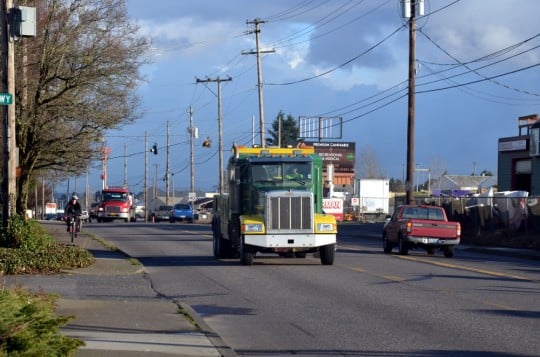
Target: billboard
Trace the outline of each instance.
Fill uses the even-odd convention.
[[[316,153],[322,157],[325,170],[328,164],[334,164],[334,173],[350,173],[354,174],[355,158],[355,142],[306,142],[306,145],[313,146]]]

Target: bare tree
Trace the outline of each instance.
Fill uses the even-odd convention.
[[[383,178],[384,176],[381,171],[380,166],[378,162],[375,154],[371,146],[367,145],[360,149],[357,155],[357,163],[356,161],[358,175],[357,173],[358,178],[372,179],[373,178]]]
[[[430,170],[431,178],[433,181],[431,184],[433,190],[433,182],[436,183],[435,188],[439,188],[440,186],[442,176],[446,174],[446,164],[444,160],[440,157],[439,157],[434,156],[430,158],[430,164],[429,168]]]
[[[19,214],[25,211],[30,180],[40,172],[54,171],[58,174],[78,174],[85,171],[92,160],[98,157],[104,131],[132,122],[141,115],[137,111],[139,99],[136,95],[136,90],[142,78],[138,69],[147,62],[145,55],[149,49],[150,42],[139,34],[137,25],[128,20],[125,0],[41,0],[37,1],[27,1],[25,5],[36,6],[38,15],[37,23],[38,33],[37,38],[25,38],[17,44],[17,121],[16,125],[20,172],[17,184],[17,210]]]

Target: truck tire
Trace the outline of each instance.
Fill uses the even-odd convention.
[[[452,258],[454,255],[454,246],[445,246],[443,252],[445,257],[450,258]]]
[[[240,260],[242,265],[252,265],[253,263],[254,258],[255,254],[254,250],[249,246],[244,243],[244,238],[242,235],[240,242]]]
[[[385,254],[390,254],[392,251],[392,246],[391,242],[389,242],[386,232],[383,235],[383,250]]]
[[[406,241],[401,235],[398,240],[399,240],[399,254],[403,255],[407,255],[409,249]]]
[[[320,259],[322,264],[325,265],[333,265],[335,256],[335,244],[329,244],[331,245],[321,246],[320,249]]]
[[[213,253],[215,258],[218,259],[224,257],[224,247],[222,243],[221,233],[218,231],[213,231]]]

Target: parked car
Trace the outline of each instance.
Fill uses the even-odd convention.
[[[83,210],[80,217],[81,221],[85,222],[89,222],[90,220],[88,211],[84,210]]]
[[[89,212],[88,211],[89,216],[88,221],[91,222],[93,218],[94,219],[97,219],[97,211],[99,206],[99,202],[95,202],[91,204]]]
[[[171,220],[170,219],[171,211],[173,210],[173,206],[167,205],[162,205],[158,207],[158,208],[153,214],[154,222],[167,221]]]
[[[175,204],[171,212],[170,218],[170,222],[173,223],[180,221],[184,221],[186,222],[193,223],[194,218],[194,214],[193,209],[191,205],[186,203],[177,203],[179,204]]]

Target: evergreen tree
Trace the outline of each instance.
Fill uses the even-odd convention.
[[[266,145],[271,146],[278,146],[279,142],[279,136],[281,136],[281,147],[286,147],[289,145],[295,145],[299,140],[299,128],[295,119],[290,113],[285,120],[284,111],[280,111],[275,119],[272,124],[272,130],[267,130],[270,137],[266,138]],[[279,135],[280,131],[279,128],[281,120],[281,135]]]

